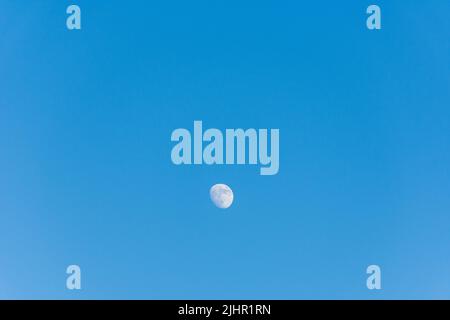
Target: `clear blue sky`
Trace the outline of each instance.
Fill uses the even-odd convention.
[[[332,298],[450,298],[450,1],[374,1],[382,8],[382,30],[373,32],[365,27],[367,1],[116,1],[72,1],[82,8],[82,31],[67,31],[65,10],[72,2],[59,0],[35,1],[0,0],[0,298],[155,298],[168,299],[265,298],[269,299]],[[179,127],[191,128],[194,120],[202,120],[206,128],[280,128],[280,173],[275,176],[261,176],[257,166],[174,166],[171,162],[171,131]],[[236,202],[226,211],[215,208],[209,198],[209,188],[217,182],[232,186]],[[67,265],[76,264],[82,268],[82,291],[73,293],[65,288]],[[366,289],[366,266],[377,263],[382,269],[382,291],[374,292]]]

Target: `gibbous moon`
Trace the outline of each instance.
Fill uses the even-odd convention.
[[[210,197],[212,201],[218,208],[225,209],[229,208],[232,205],[234,197],[233,193],[230,187],[224,184],[216,184],[210,188]]]

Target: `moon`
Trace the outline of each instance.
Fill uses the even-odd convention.
[[[230,207],[232,205],[234,197],[233,192],[230,187],[224,184],[216,184],[210,188],[210,197],[212,201],[218,208],[222,209],[226,209]]]

